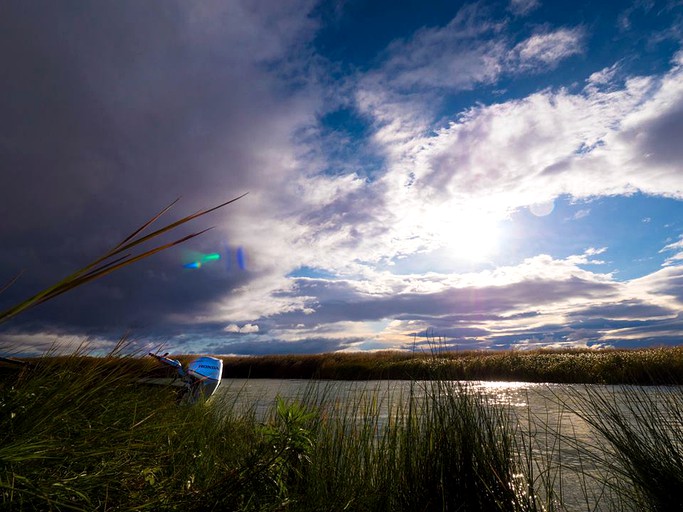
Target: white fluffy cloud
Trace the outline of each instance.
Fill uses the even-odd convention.
[[[436,88],[451,90],[467,90],[478,84],[491,84],[503,75],[536,70],[545,70],[556,65],[561,61],[583,51],[584,32],[582,28],[563,28],[539,31],[516,44],[505,32],[506,25],[505,21],[496,21],[486,16],[486,10],[478,6],[465,6],[446,26],[425,28],[418,31],[409,39],[394,41],[386,50],[387,58],[379,70],[366,77],[370,84],[385,87],[411,94],[417,89]]]
[[[683,199],[683,70],[683,52],[676,55],[667,74],[624,77],[620,61],[577,80],[586,86],[568,85],[489,103],[477,103],[456,115],[439,110],[445,97],[485,85],[495,89],[501,81],[553,69],[586,49],[590,27],[536,25],[532,32],[513,33],[510,14],[525,15],[539,7],[538,0],[510,0],[507,18],[491,19],[485,5],[465,6],[447,25],[422,28],[390,44],[377,57],[376,66],[345,77],[342,85],[325,75],[334,65],[315,55],[312,44],[318,26],[310,2],[179,2],[175,11],[151,13],[134,1],[111,11],[115,19],[93,10],[94,30],[59,8],[60,22],[43,29],[16,15],[35,30],[32,46],[18,24],[12,36],[28,62],[69,60],[71,66],[52,71],[58,87],[53,98],[39,89],[23,95],[35,82],[29,66],[15,68],[16,87],[5,101],[25,130],[6,120],[8,149],[16,148],[3,204],[8,212],[27,208],[23,191],[39,180],[45,185],[31,201],[50,222],[64,224],[39,248],[20,246],[3,261],[29,261],[36,268],[74,260],[104,244],[99,217],[135,225],[152,210],[184,191],[187,209],[215,204],[248,190],[247,198],[210,218],[218,225],[192,248],[214,252],[222,246],[243,248],[244,261],[187,273],[170,256],[158,266],[111,288],[109,318],[133,318],[133,324],[168,323],[201,333],[217,331],[219,336],[309,342],[311,346],[354,347],[360,339],[400,347],[407,334],[437,324],[446,332],[475,343],[511,333],[528,340],[546,340],[551,326],[568,324],[597,310],[610,327],[571,328],[564,340],[579,343],[608,329],[619,332],[618,320],[660,319],[681,304],[675,289],[682,249],[680,240],[667,245],[667,267],[643,279],[619,284],[611,274],[585,270],[586,265],[599,265],[599,249],[562,257],[543,254],[482,272],[394,275],[386,269],[403,258],[424,254],[445,243],[497,229],[496,223],[523,207],[547,216],[559,195],[583,198],[636,192]],[[334,158],[318,123],[328,98],[343,90],[345,106],[356,109],[368,126],[363,136],[378,162],[366,163],[361,155],[328,173]],[[19,234],[45,222],[29,210],[25,215],[7,215],[3,228]],[[329,270],[336,280],[289,278],[300,267]],[[74,30],[77,52],[63,42],[61,24]],[[85,233],[78,248],[62,235],[66,232]],[[69,115],[43,124],[43,111]],[[65,321],[64,309],[53,314],[55,325]],[[53,162],[58,172],[44,173],[44,162]],[[35,339],[11,338],[29,348]],[[120,45],[111,45],[113,33],[122,39]],[[575,213],[577,219],[590,213],[585,208]],[[92,214],[84,204],[94,196]],[[475,313],[457,308],[468,303]]]
[[[553,199],[563,193],[578,198],[603,195],[626,194],[637,192],[683,198],[683,155],[674,140],[681,132],[678,125],[683,125],[683,71],[677,66],[663,77],[632,77],[620,88],[603,92],[593,89],[572,93],[566,89],[541,91],[523,99],[473,108],[433,136],[415,138],[410,146],[392,162],[392,172],[386,177],[398,204],[410,204],[418,208],[420,203],[434,205],[443,202],[465,205],[469,203],[499,209],[499,213]],[[406,185],[408,174],[413,178]]]
[[[245,324],[241,327],[236,324],[230,324],[224,328],[224,332],[229,333],[251,334],[260,332],[258,325],[250,324]]]
[[[312,177],[297,182],[303,194],[299,219],[306,219],[306,224],[291,223],[296,217],[283,218],[281,233],[271,222],[262,236],[274,240],[273,234],[292,245],[287,251],[270,253],[268,257],[283,264],[273,267],[273,272],[295,268],[297,263],[331,270],[371,284],[376,293],[407,293],[405,275],[393,286],[391,277],[382,278],[367,265],[418,252],[439,243],[455,230],[453,219],[490,216],[492,222],[517,209],[553,200],[565,194],[578,198],[639,192],[683,198],[683,174],[673,140],[662,145],[661,138],[674,137],[677,132],[665,129],[677,120],[683,104],[682,69],[676,65],[662,77],[632,77],[618,85],[612,67],[598,72],[583,90],[544,90],[521,99],[474,107],[444,128],[428,135],[413,125],[402,124],[403,139],[375,137],[375,144],[386,146],[387,163],[385,175],[370,184],[353,175],[338,177]],[[292,289],[292,280],[269,277],[254,281],[227,298],[217,310],[218,318],[238,318],[246,322],[287,312],[314,313],[317,299]],[[533,269],[544,276],[558,266],[558,260],[551,259]],[[416,287],[434,291],[434,280],[416,280]],[[310,209],[324,211],[319,223],[311,222]],[[494,282],[505,282],[510,272],[490,274]],[[368,215],[361,220],[351,212],[362,209]],[[385,105],[379,103],[388,117],[394,105]],[[653,130],[662,132],[657,140],[652,137]],[[587,215],[589,210],[583,210],[576,217]],[[574,266],[582,262],[566,260]]]

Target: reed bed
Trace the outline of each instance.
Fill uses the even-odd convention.
[[[136,358],[121,357],[100,359],[75,356],[70,358],[54,358],[24,370],[13,379],[4,379],[0,391],[0,502],[4,510],[107,510],[120,508],[148,510],[174,510],[172,499],[181,491],[193,494],[193,481],[213,470],[213,450],[203,450],[204,444],[225,448],[220,426],[208,408],[176,408],[170,388],[142,386],[129,376],[140,363]],[[227,450],[221,461],[235,451]],[[174,482],[168,488],[159,482]]]
[[[670,385],[683,385],[683,346],[635,349],[589,349],[514,351],[469,351],[453,352],[443,351],[415,354],[403,351],[389,351],[292,355],[243,356],[220,356],[224,364],[224,376],[228,378],[252,378],[350,380],[484,380],[550,383]],[[125,367],[135,373],[146,372],[151,376],[163,377],[172,375],[173,371],[141,358]],[[193,355],[175,356],[183,363],[190,361]],[[46,356],[57,364],[61,356]],[[29,364],[32,358],[24,358]],[[0,372],[8,370],[0,367]]]
[[[523,416],[472,391],[467,385],[437,378],[426,382],[412,382],[408,391],[386,407],[371,389],[349,401],[339,400],[332,387],[293,399],[277,399],[264,420],[252,410],[237,409],[230,394],[217,395],[203,405],[176,406],[173,387],[143,384],[152,366],[142,358],[118,353],[96,359],[79,353],[72,356],[43,358],[0,379],[0,508],[6,510],[154,510],[404,511],[679,510],[681,502],[674,490],[683,488],[683,392],[677,387],[661,387],[661,399],[634,386],[618,400],[587,385],[559,405],[591,425],[591,441],[587,445],[566,426],[547,421],[532,432]],[[579,479],[584,498],[566,501],[561,482]],[[575,449],[571,462],[559,447],[563,443]],[[543,411],[527,411],[528,416],[541,415]]]
[[[643,349],[622,350],[610,349],[604,350],[582,349],[567,350],[499,351],[432,351],[424,353],[385,351],[370,353],[339,353],[296,356],[292,355],[280,355],[245,357],[223,357],[226,376],[238,378],[304,378],[359,380],[426,380],[436,378],[450,380],[495,380],[566,383],[621,384],[683,384],[683,347],[658,347]]]

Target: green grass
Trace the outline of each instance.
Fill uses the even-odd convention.
[[[196,407],[178,407],[170,387],[142,385],[134,375],[147,364],[134,356],[91,358],[79,354],[69,357],[37,359],[34,369],[23,368],[17,378],[5,379],[0,388],[0,501],[5,510],[435,510],[527,510],[524,497],[512,484],[518,469],[512,447],[512,427],[506,414],[458,388],[436,381],[426,389],[428,400],[413,392],[397,403],[389,422],[380,426],[379,405],[371,394],[341,406],[328,394],[312,394],[294,402],[277,401],[266,423],[258,421],[251,411],[235,413],[226,396]]]
[[[171,510],[195,496],[199,486],[210,487],[218,477],[241,465],[240,459],[246,457],[254,435],[252,424],[217,416],[214,407],[176,407],[171,388],[139,385],[130,375],[141,364],[136,358],[124,357],[94,359],[75,357],[53,359],[30,370],[25,370],[17,380],[5,380],[0,391],[0,501],[4,510],[106,510],[114,509]]]
[[[667,491],[683,486],[683,394],[678,387],[661,388],[662,399],[633,386],[617,401],[593,387],[578,388],[574,396],[555,405],[577,414],[591,426],[591,443],[585,444],[569,425],[537,420],[544,412],[528,410],[526,415],[494,403],[462,384],[440,379],[411,383],[403,396],[392,395],[393,403],[379,403],[381,395],[371,388],[352,400],[338,400],[333,385],[312,388],[296,400],[276,400],[265,420],[257,417],[254,410],[237,409],[234,393],[220,393],[204,405],[177,407],[172,386],[149,386],[142,381],[158,367],[153,360],[118,353],[103,358],[87,357],[85,353],[32,360],[34,368],[18,368],[0,379],[0,510],[179,510],[380,511],[453,510],[474,511],[603,510],[671,510],[680,505]],[[580,481],[584,498],[569,500],[561,485],[568,481]]]

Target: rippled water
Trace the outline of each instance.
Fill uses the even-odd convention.
[[[608,510],[610,501],[606,494],[604,470],[605,444],[586,421],[577,414],[589,392],[597,392],[619,403],[625,391],[634,388],[625,386],[578,385],[475,381],[460,384],[471,391],[479,394],[487,403],[508,410],[516,428],[516,437],[520,451],[527,453],[531,450],[537,489],[542,492],[543,482],[548,482],[556,492],[561,492],[563,505],[567,510]],[[219,393],[231,400],[237,410],[252,409],[257,418],[264,419],[272,410],[276,395],[288,399],[306,399],[315,403],[332,404],[348,418],[349,412],[357,414],[360,421],[367,410],[358,404],[374,402],[380,425],[387,421],[391,412],[411,395],[419,400],[432,388],[428,383],[401,381],[323,381],[260,379],[253,380],[225,379]],[[667,388],[637,387],[638,392],[650,396],[668,394]],[[680,393],[680,388],[669,388],[673,392]],[[629,415],[625,404],[622,409]]]

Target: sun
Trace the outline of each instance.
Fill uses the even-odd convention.
[[[438,259],[441,264],[456,264],[458,267],[465,263],[468,268],[472,264],[491,263],[503,248],[505,236],[505,222],[507,218],[505,212],[488,204],[466,204],[449,201],[438,205],[427,205],[415,214],[406,218],[407,229],[405,235],[408,239],[420,241],[419,252],[432,255]]]
[[[458,258],[473,261],[481,261],[487,259],[495,253],[498,247],[498,226],[489,220],[473,219],[468,222],[464,222],[454,227],[449,246],[455,250],[454,255]]]
[[[448,248],[449,252],[454,259],[470,262],[482,262],[488,260],[497,253],[500,248],[501,230],[499,221],[492,216],[471,211],[468,215],[459,215],[454,219],[444,222],[442,233],[445,238],[444,245]]]

